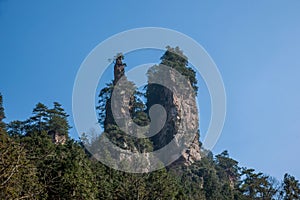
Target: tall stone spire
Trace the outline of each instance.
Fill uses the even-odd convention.
[[[119,80],[125,73],[125,69],[124,69],[126,65],[123,61],[124,57],[123,54],[119,53],[119,55],[118,53],[115,59],[114,72],[114,79],[113,84],[116,85],[116,84]]]
[[[126,76],[125,73],[125,68],[126,64],[124,63],[123,62],[124,57],[122,53],[118,53],[114,58],[114,74],[113,87],[113,91],[115,94],[113,100],[111,95],[106,104],[106,115],[104,125],[105,130],[108,131],[108,129],[107,125],[117,125],[116,121],[117,122],[124,121],[125,124],[126,122],[126,114],[128,110],[131,115],[133,111],[133,103],[135,100],[134,96],[129,92],[130,88],[134,88],[134,84],[132,82],[128,81]],[[112,109],[114,111],[114,115],[112,111]]]

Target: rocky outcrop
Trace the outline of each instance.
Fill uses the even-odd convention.
[[[56,144],[63,144],[61,145],[65,144],[65,143],[67,139],[65,135],[63,135],[56,131],[52,130],[48,132],[48,134],[51,138],[53,143]]]
[[[146,93],[147,103],[145,113],[150,114],[151,121],[149,129],[145,134],[149,134],[146,138],[137,138],[127,133],[138,134],[144,131],[138,131],[132,118],[135,114],[135,108],[136,100],[132,92],[134,85],[127,80],[124,68],[126,65],[122,62],[123,56],[119,54],[116,58],[114,68],[113,93],[107,101],[105,109],[106,113],[104,124],[104,128],[108,139],[114,143],[117,147],[107,146],[106,152],[113,152],[111,157],[118,158],[114,160],[114,168],[120,168],[120,163],[136,163],[138,168],[127,171],[143,172],[152,171],[153,163],[161,162],[166,165],[170,164],[171,159],[173,163],[169,167],[180,165],[188,166],[201,159],[200,150],[198,119],[198,112],[195,97],[195,93],[188,78],[175,70],[159,66],[153,66],[148,72],[148,85]],[[159,113],[151,116],[151,109],[158,104],[164,108],[165,113]],[[171,144],[171,148],[167,148],[166,153],[158,156],[155,153],[150,156],[147,152],[158,152]],[[155,134],[150,133],[154,130],[158,130]],[[113,104],[114,101],[119,102],[119,104]],[[134,161],[142,159],[142,161]],[[98,156],[105,156],[99,154]]]
[[[166,111],[167,115],[165,125],[152,139],[154,146],[154,150],[160,149],[167,145],[172,141],[175,141],[178,146],[182,145],[183,147],[180,158],[175,161],[172,165],[189,165],[201,159],[200,150],[198,119],[198,112],[195,98],[195,94],[191,86],[185,77],[184,77],[175,70],[165,73],[160,66],[156,66],[153,74],[149,76],[149,82],[157,76],[164,74],[164,81],[159,83],[169,86],[165,87],[157,84],[148,85],[147,98],[148,102],[146,107],[150,108],[156,104],[162,105]]]
[[[96,159],[100,160],[110,167],[123,171],[137,173],[143,173],[151,171],[151,163],[153,163],[153,158],[146,152],[150,152],[152,145],[149,139],[136,137],[140,132],[136,130],[134,119],[137,111],[136,110],[135,85],[127,79],[124,68],[126,64],[122,62],[123,58],[121,54],[116,56],[114,67],[114,78],[110,93],[105,105],[105,112],[104,129],[105,133],[100,138],[100,145],[94,148],[95,150],[90,149]],[[140,111],[144,114],[148,118],[144,112]]]

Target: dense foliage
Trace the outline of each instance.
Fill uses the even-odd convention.
[[[126,173],[109,168],[88,156],[80,142],[68,138],[65,144],[55,144],[47,132],[52,122],[46,121],[42,130],[39,123],[32,123],[30,127],[21,123],[14,124],[14,129],[9,128],[0,128],[0,199],[125,199],[205,199],[209,200],[236,199],[246,200],[255,199],[280,199],[295,200],[300,198],[300,184],[293,176],[286,174],[282,183],[267,175],[257,172],[253,169],[241,168],[234,159],[230,158],[227,151],[215,156],[210,152],[203,151],[203,156],[202,160],[188,167],[182,166],[169,170],[165,168],[151,173],[137,174]],[[25,127],[22,132],[14,132]]]

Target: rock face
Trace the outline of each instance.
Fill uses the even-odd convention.
[[[123,148],[132,150],[135,148],[131,146],[129,149],[130,145],[126,143],[126,133],[132,132],[130,124],[127,122],[127,118],[131,117],[133,111],[133,107],[134,97],[131,92],[134,88],[134,84],[127,80],[124,69],[126,64],[122,62],[123,56],[121,54],[116,56],[114,68],[114,76],[112,93],[105,106],[106,113],[104,125],[105,132],[111,132],[112,130],[116,130],[119,132],[124,132],[124,134],[118,135],[120,141],[116,141],[117,145],[119,145]],[[123,127],[126,126],[126,128]],[[126,129],[126,131],[123,130]]]
[[[153,163],[153,158],[146,152],[151,152],[152,146],[151,141],[147,138],[140,138],[135,135],[143,131],[137,131],[135,124],[139,126],[144,123],[146,126],[149,121],[146,114],[143,109],[143,106],[136,104],[138,103],[135,95],[136,89],[135,85],[131,82],[127,80],[124,70],[125,64],[122,62],[123,56],[119,54],[116,58],[114,68],[114,78],[113,83],[110,89],[110,93],[105,105],[104,135],[107,137],[100,137],[100,148],[94,151],[94,157],[99,160],[99,159],[107,165],[115,169],[128,172],[143,173],[151,171],[151,163]],[[139,121],[135,121],[138,117]]]
[[[158,133],[151,135],[146,139],[135,139],[126,135],[127,132],[137,132],[132,124],[134,120],[130,121],[124,119],[125,116],[133,118],[135,110],[133,104],[137,104],[135,97],[128,93],[127,88],[133,87],[132,83],[127,80],[124,68],[126,65],[122,62],[123,56],[118,54],[115,61],[114,71],[113,90],[119,90],[117,98],[121,105],[114,105],[112,102],[112,96],[107,100],[105,108],[106,112],[104,124],[104,128],[110,140],[114,141],[119,147],[123,149],[117,157],[122,161],[130,162],[138,158],[130,152],[138,152],[146,155],[148,151],[159,150],[174,141],[174,147],[184,147],[180,154],[169,152],[165,156],[174,156],[179,159],[172,163],[169,167],[180,165],[189,165],[201,159],[200,150],[198,119],[198,112],[195,97],[195,93],[189,81],[185,75],[180,75],[183,79],[187,80],[188,86],[182,79],[178,80],[178,73],[175,69],[169,73],[163,74],[157,67],[159,66],[153,66],[148,72],[148,85],[146,93],[147,102],[146,106],[147,108],[143,113],[148,113],[151,119],[150,130],[156,129],[164,121],[163,127],[159,128]],[[160,115],[151,118],[151,108],[151,107],[157,104],[164,107],[166,116]],[[147,157],[144,161],[144,168],[142,172],[151,171],[152,158]],[[129,131],[122,130],[115,124],[121,124]],[[154,77],[159,77],[160,84],[155,84]],[[113,115],[112,110],[119,110],[119,113]],[[121,86],[119,89],[116,85],[121,82]],[[163,87],[165,81],[168,87]],[[188,136],[191,139],[187,140]],[[148,147],[151,143],[151,148]],[[172,148],[168,150],[173,151]],[[124,122],[122,124],[122,118]]]
[[[149,108],[156,104],[162,105],[166,111],[167,115],[166,121],[164,126],[152,139],[154,147],[154,151],[160,149],[169,144],[173,139],[177,145],[183,145],[184,149],[181,153],[180,158],[175,161],[170,167],[173,165],[189,165],[201,159],[198,125],[198,112],[194,93],[191,86],[183,83],[177,83],[185,80],[178,80],[178,74],[173,70],[166,74],[164,79],[167,81],[168,88],[158,85],[148,85],[147,98],[147,107]],[[150,79],[163,73],[159,69],[155,69],[153,74],[148,78]],[[157,68],[161,68],[158,65]],[[181,85],[183,85],[181,89]],[[191,137],[193,138],[186,138]]]
[[[189,146],[185,152],[183,152],[181,157],[171,165],[179,165],[183,164],[187,166],[188,166],[197,161],[201,160],[201,154],[200,150],[201,150],[199,142],[199,136],[197,135],[190,146]]]
[[[116,85],[116,84],[125,73],[125,69],[124,69],[126,65],[126,64],[122,62],[123,58],[124,58],[122,54],[118,54],[116,57],[115,61],[114,70],[114,85]]]
[[[48,132],[48,135],[51,136],[52,140],[53,143],[58,144],[63,144],[61,145],[65,144],[66,140],[67,139],[65,135],[62,135],[56,131],[51,130],[51,131]]]

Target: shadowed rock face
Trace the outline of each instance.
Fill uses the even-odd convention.
[[[197,161],[201,160],[200,149],[199,135],[198,128],[198,113],[197,106],[195,98],[195,93],[191,92],[193,88],[187,89],[185,87],[181,88],[177,87],[180,85],[177,81],[175,74],[172,71],[167,75],[166,79],[169,79],[171,88],[167,88],[159,85],[148,85],[147,97],[148,99],[147,107],[149,108],[154,105],[158,104],[162,105],[165,109],[167,114],[167,118],[164,126],[159,133],[151,138],[153,142],[154,146],[154,150],[160,149],[169,143],[173,139],[177,141],[178,145],[184,145],[185,149],[181,154],[180,158],[175,161],[170,167],[173,165],[189,165]],[[186,137],[193,137],[190,143],[186,144]]]

